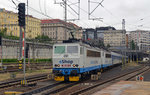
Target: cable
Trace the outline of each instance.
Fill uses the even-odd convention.
[[[41,3],[40,5],[40,0],[39,1],[39,8],[42,14]]]
[[[12,0],[13,4],[17,7],[16,3]]]
[[[70,10],[66,10],[73,16],[76,17]],[[82,21],[82,23],[89,27],[89,25]]]
[[[28,6],[30,10],[32,10],[40,14],[49,18],[54,19],[54,18],[49,16],[49,15],[43,13],[29,6]],[[19,1],[17,2],[22,3],[18,0],[15,1]],[[26,4],[26,6],[27,6],[27,5]]]
[[[45,14],[47,14],[46,9],[46,0],[44,0],[44,6]]]
[[[80,7],[81,10],[87,14],[88,14],[88,12]],[[98,20],[99,21],[100,21],[106,25],[110,26],[112,26],[108,24],[103,22],[104,21]],[[72,3],[72,2],[68,0],[68,2]],[[79,6],[75,5],[73,5],[77,7]],[[96,17],[92,15],[90,15],[93,17]]]
[[[12,3],[16,6],[16,7],[11,7],[13,6],[4,5],[10,7],[16,10],[17,10],[17,9],[16,3],[12,0],[7,0]]]
[[[111,16],[116,17],[114,18],[120,22],[120,19],[117,19],[119,18],[114,15],[113,14],[112,12],[107,9],[103,6],[101,7],[104,8]]]

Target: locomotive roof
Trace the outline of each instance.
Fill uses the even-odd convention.
[[[75,43],[57,43],[53,45],[64,45],[62,44],[67,45],[71,44],[69,45],[76,44],[74,45],[80,44],[78,45],[82,46],[93,49],[93,48],[97,50],[102,50],[107,51],[103,49],[97,47],[91,46],[88,44],[86,44],[81,42],[77,42]],[[107,52],[109,52],[108,50]]]

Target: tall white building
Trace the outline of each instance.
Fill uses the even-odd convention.
[[[133,40],[138,47],[139,50],[144,50],[145,51],[150,50],[150,31],[141,30],[137,30],[135,31],[131,31],[129,35],[129,43]]]
[[[112,47],[117,47],[121,49],[124,48],[126,48],[126,31],[124,30],[108,30],[104,32],[104,43],[106,47],[108,44]]]

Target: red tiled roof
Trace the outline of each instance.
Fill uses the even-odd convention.
[[[75,24],[70,22],[68,23],[70,24],[78,28],[80,27]]]
[[[58,19],[43,19],[45,20],[41,20],[42,25],[43,24],[50,23],[60,23],[65,24],[70,27],[75,26],[73,27],[80,28],[80,27],[75,24],[70,22],[66,22],[62,20]]]
[[[62,20],[58,19],[43,19],[45,20],[41,20],[41,22],[42,24],[47,23],[61,23],[65,24],[66,23]]]

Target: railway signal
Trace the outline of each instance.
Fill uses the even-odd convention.
[[[25,26],[25,3],[19,3],[18,8],[18,18],[19,26]]]

